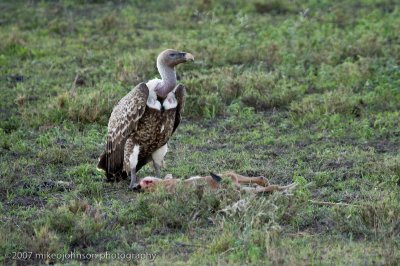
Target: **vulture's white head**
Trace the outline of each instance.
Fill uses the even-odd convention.
[[[167,49],[159,54],[157,58],[157,65],[160,66],[166,66],[172,68],[179,64],[191,61],[194,61],[194,56],[190,53],[184,52],[171,49]]]
[[[159,54],[157,58],[157,67],[162,79],[162,82],[156,86],[155,90],[158,96],[164,99],[174,88],[176,85],[177,80],[176,79],[175,67],[179,64],[184,63],[191,61],[195,61],[193,55],[189,53],[175,50],[171,49],[167,49]]]

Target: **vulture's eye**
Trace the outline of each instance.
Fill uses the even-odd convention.
[[[168,56],[173,57],[177,56],[176,55],[176,53],[172,53]]]

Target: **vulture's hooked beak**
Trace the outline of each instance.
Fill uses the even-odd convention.
[[[193,63],[194,60],[194,56],[190,53],[184,53],[184,58],[186,62],[192,61]]]

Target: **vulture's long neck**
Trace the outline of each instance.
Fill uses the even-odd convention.
[[[165,99],[169,92],[170,92],[175,88],[176,84],[176,74],[175,69],[168,66],[157,61],[157,67],[159,72],[161,76],[162,82],[156,89],[156,92],[158,96]]]

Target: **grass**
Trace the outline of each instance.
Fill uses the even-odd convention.
[[[0,261],[7,264],[78,263],[83,260],[40,259],[14,260],[15,252],[52,253],[157,253],[156,264],[281,264],[398,265],[400,258],[400,65],[400,6],[392,0],[363,1],[217,1],[195,0],[191,4],[178,0],[163,3],[151,1],[73,1],[20,3],[9,1],[0,2],[0,31]],[[196,63],[179,66],[178,75],[188,94],[183,123],[171,140],[164,173],[185,177],[229,170],[248,175],[265,175],[275,184],[299,183],[293,196],[279,194],[254,196],[239,193],[228,187],[216,192],[178,189],[173,195],[161,190],[151,194],[136,194],[127,190],[128,182],[106,183],[95,165],[104,143],[108,118],[115,103],[138,83],[157,76],[155,58],[164,48],[174,48],[194,53]],[[153,175],[152,167],[145,167],[140,176]],[[99,260],[86,258],[85,263],[94,264]],[[320,202],[347,203],[340,205],[325,205]],[[107,260],[118,265],[120,260]],[[241,208],[233,208],[239,201]]]

